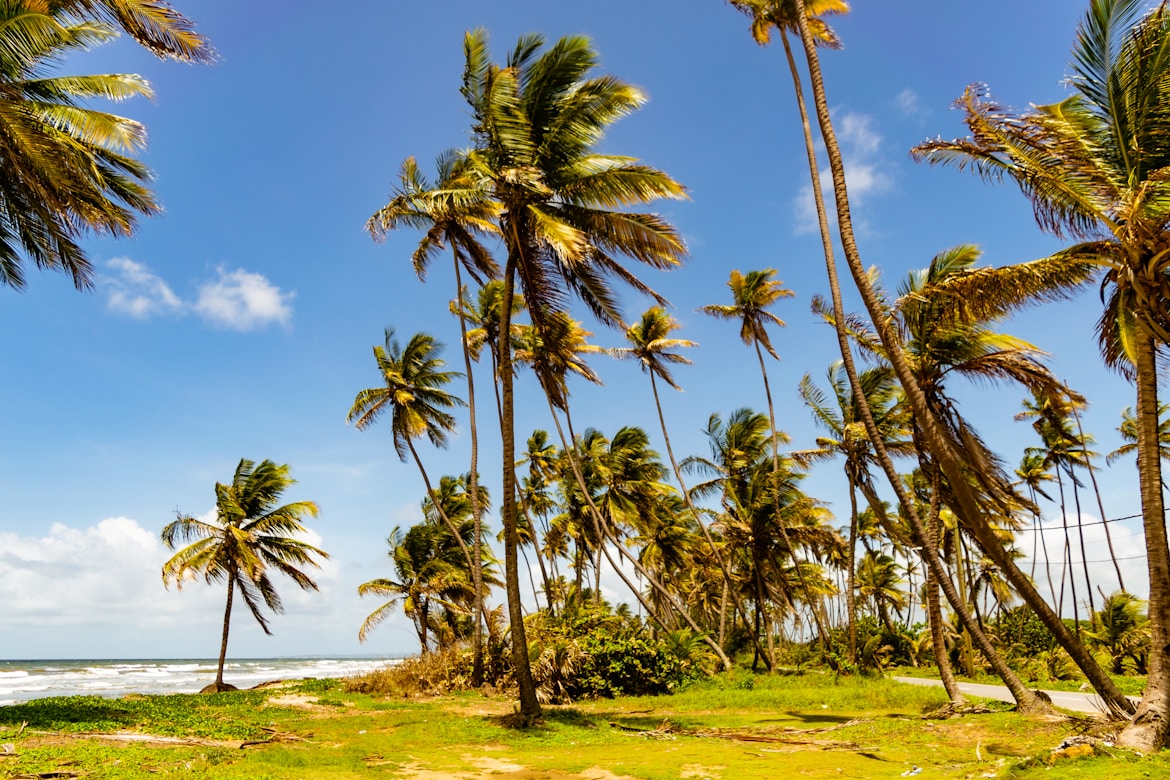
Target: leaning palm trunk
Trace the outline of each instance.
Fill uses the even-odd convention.
[[[608,546],[610,538],[605,519],[590,495],[574,447],[569,445],[552,401],[546,393],[546,399],[565,453],[568,458],[574,477],[590,511],[594,524],[600,550],[619,576],[649,614],[657,616],[651,605],[646,603],[638,588],[630,582],[621,568],[613,559]],[[719,659],[725,671],[731,669],[732,664],[720,645],[711,638],[708,632],[703,631],[685,608],[668,589],[659,582],[621,543],[619,539],[613,538],[620,557],[625,557],[634,567],[639,576],[645,579],[654,591],[658,592],[666,602],[713,651]],[[571,419],[566,410],[566,417],[572,434]],[[659,621],[665,629],[665,622]]]
[[[938,582],[928,565],[925,580],[925,597],[929,628],[931,633],[932,651],[939,670],[940,678],[949,697],[952,707],[960,707],[966,703],[965,698],[959,688],[947,654],[943,624],[943,616],[940,603]],[[937,550],[940,527],[940,502],[937,477],[932,484],[927,530],[929,537],[923,542]]]
[[[829,159],[835,194],[840,235],[848,266],[916,417],[923,426],[929,443],[935,444],[943,441],[941,432],[913,375],[896,336],[885,320],[880,303],[861,263],[852,229],[842,159],[832,127],[814,42],[806,19],[803,0],[796,0],[798,28],[808,64],[817,116]],[[1049,711],[1049,707],[1023,685],[1016,674],[1004,663],[962,603],[945,573],[936,550],[924,543],[924,552],[928,565],[937,577],[962,624],[970,630],[981,651],[993,665],[1022,711]],[[918,537],[925,541],[929,538],[894,469],[853,369],[848,375],[868,433],[883,468],[903,505]],[[1089,679],[1110,706],[1128,707],[1129,703],[1112,682],[1100,669],[1079,642],[1071,642],[1079,647],[1081,659],[1097,671]],[[941,460],[944,470],[957,487],[957,492],[971,493],[955,457],[947,450]],[[977,529],[982,544],[992,548],[995,539],[976,510],[969,522],[985,527]],[[830,277],[834,308],[840,338],[844,320],[839,288]],[[964,495],[963,515],[979,506],[972,496]],[[851,363],[848,346],[844,343],[841,350],[848,370]],[[1053,622],[1058,624],[1067,638],[1071,639],[1058,618]],[[1003,554],[1000,559],[1014,568],[1014,564]],[[814,192],[819,190],[819,181],[814,181]],[[1025,589],[1013,581],[1021,593]],[[1032,597],[1039,596],[1031,589]]]
[[[474,559],[471,552],[459,532],[457,527],[444,510],[438,496],[434,490],[432,484],[417,452],[413,445],[412,440],[408,438],[406,442],[424,481],[428,497],[432,505],[463,553],[468,569],[474,574],[475,568]]]
[[[846,606],[847,612],[848,650],[850,663],[856,666],[858,662],[857,651],[856,594],[856,569],[855,557],[858,528],[858,513],[855,481],[852,471],[848,475],[851,516],[847,555],[848,568]]]
[[[854,398],[876,455],[900,502],[905,508],[923,548],[923,558],[927,566],[927,575],[937,581],[945,581],[944,590],[952,603],[959,601],[942,565],[934,541],[925,531],[909,496],[904,489],[875,422],[868,401],[862,389],[846,331],[844,309],[831,236],[821,185],[813,137],[800,76],[789,43],[787,33],[782,31],[782,39],[792,78],[806,146],[813,194],[825,259],[834,314],[833,322],[839,349]],[[813,42],[809,33],[803,0],[796,0],[798,28],[808,61],[818,115],[823,130],[828,123],[827,106],[822,113],[824,92]],[[1039,699],[1028,692],[1017,678],[1012,694],[1024,709],[1043,709]],[[945,663],[945,645],[941,640],[941,609],[932,624],[938,627],[936,657],[941,654]],[[956,686],[946,688],[953,702],[960,695]],[[878,512],[881,502],[867,496]],[[837,191],[837,175],[834,170],[834,187]],[[840,220],[842,203],[838,202]],[[846,201],[844,207],[847,218],[848,206]],[[837,150],[837,167],[841,168]]]

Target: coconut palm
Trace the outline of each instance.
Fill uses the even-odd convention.
[[[796,7],[795,18],[806,60],[817,119],[829,163],[835,201],[838,230],[847,265],[870,318],[876,323],[879,337],[888,350],[891,364],[906,394],[909,406],[925,428],[928,440],[942,452],[942,464],[946,472],[954,475],[965,513],[985,544],[995,544],[994,531],[984,523],[977,495],[958,477],[963,462],[932,417],[925,398],[917,387],[896,333],[883,320],[883,303],[861,260],[853,228],[841,151],[833,127],[817,48],[817,39],[806,16],[806,0],[793,0]],[[917,539],[923,540],[923,551],[932,575],[936,575],[959,620],[966,626],[971,626],[981,650],[990,658],[995,656],[994,648],[963,605],[958,604],[958,594],[945,577],[945,571],[936,549],[930,545],[927,530],[901,481],[892,460],[880,443],[875,443],[879,462],[901,505],[906,508],[907,518]],[[851,358],[844,336],[845,315],[833,258],[826,252],[826,261],[839,344],[849,370]],[[1046,711],[1046,705],[1030,692],[1000,659],[995,659],[996,669],[1023,710]],[[1110,704],[1123,708],[1130,706],[1106,675],[1093,673],[1089,678]],[[859,399],[866,427],[872,439],[878,439],[878,431],[867,406]],[[848,370],[855,396],[859,395],[856,371]],[[814,182],[814,193],[818,188],[819,176]],[[810,159],[816,164],[810,146]]]
[[[1041,496],[1051,501],[1051,497],[1043,490],[1043,482],[1056,481],[1047,464],[1047,457],[1042,453],[1028,449],[1023,456],[1015,474],[1018,478],[1016,485],[1023,485],[1027,487],[1032,508],[1034,538],[1033,542],[1032,563],[1029,576],[1035,579],[1035,566],[1038,556],[1038,546],[1043,548],[1046,574],[1053,603],[1057,602],[1057,593],[1052,581],[1051,563],[1042,527],[1038,499]]]
[[[890,615],[891,607],[900,613],[906,606],[906,592],[901,588],[902,578],[900,571],[903,567],[887,552],[871,550],[865,553],[857,565],[856,578],[860,596],[869,602],[882,623],[891,634],[897,633]]]
[[[641,367],[649,376],[653,395],[666,449],[683,498],[719,566],[720,571],[741,613],[745,611],[731,580],[731,574],[724,556],[692,501],[673,450],[665,420],[657,387],[657,377],[661,379],[674,389],[682,391],[674,380],[667,364],[689,365],[692,361],[672,350],[697,346],[692,340],[670,338],[671,333],[681,327],[662,307],[654,306],[644,312],[640,320],[627,328],[625,334],[630,347],[613,348],[608,351],[617,358],[637,360]]]
[[[1121,458],[1137,453],[1138,423],[1132,407],[1126,407],[1122,412],[1122,421],[1117,429],[1123,439],[1126,443],[1109,453],[1105,458],[1108,465]],[[1158,436],[1160,456],[1162,460],[1170,460],[1170,404],[1160,402],[1158,409]]]
[[[716,318],[740,321],[740,336],[745,344],[754,347],[760,367],[768,407],[772,444],[771,450],[773,470],[779,479],[780,465],[778,430],[762,348],[777,361],[779,357],[771,343],[767,328],[769,324],[783,326],[785,322],[767,309],[782,298],[790,297],[795,293],[782,287],[782,282],[773,278],[777,272],[773,269],[765,269],[761,271],[750,271],[745,275],[736,270],[731,271],[727,285],[732,293],[733,303],[729,305],[707,305],[698,310]],[[815,610],[813,614],[817,622],[819,637],[823,643],[828,635]],[[803,571],[798,565],[795,570],[801,577]],[[786,528],[780,525],[781,534],[787,534]]]
[[[470,161],[501,208],[500,221],[506,253],[500,333],[510,333],[512,299],[517,290],[525,296],[533,325],[541,332],[554,312],[565,311],[568,297],[577,296],[606,324],[622,323],[610,281],[617,280],[649,294],[650,290],[617,260],[624,256],[659,269],[677,266],[686,249],[676,229],[655,215],[619,210],[665,197],[682,198],[683,187],[661,171],[637,163],[634,159],[594,151],[609,125],[639,107],[646,100],[641,91],[615,78],[593,76],[599,58],[587,37],[565,37],[546,48],[542,35],[522,36],[502,67],[491,61],[486,33],[479,29],[466,35],[463,92],[473,110],[473,150]],[[498,346],[502,409],[503,514],[506,581],[521,718],[530,721],[541,712],[530,670],[521,607],[517,563],[514,408],[511,342],[503,337]]]
[[[359,632],[359,640],[364,642],[372,629],[391,616],[400,602],[419,635],[421,651],[425,654],[430,650],[428,635],[442,620],[441,609],[448,617],[470,615],[479,601],[474,573],[467,565],[461,546],[473,545],[476,532],[482,533],[481,524],[475,523],[469,475],[441,477],[436,492],[437,506],[429,496],[422,503],[423,521],[404,532],[396,527],[388,538],[388,554],[394,566],[397,579],[379,578],[359,585],[358,595],[376,595],[388,599],[367,617]],[[482,581],[489,586],[499,585],[489,556],[482,563]],[[489,508],[490,502],[486,489],[478,487],[480,494],[474,503],[476,507]],[[458,541],[440,517],[439,508],[453,523],[459,536]],[[446,640],[455,638],[434,632],[435,645],[442,650]]]
[[[314,557],[327,560],[328,554],[298,538],[305,533],[303,518],[318,516],[317,504],[307,501],[278,505],[281,494],[296,482],[289,475],[289,467],[264,460],[258,464],[241,458],[230,484],[217,483],[215,487],[216,500],[214,518],[207,520],[181,513],[162,530],[161,539],[168,548],[174,550],[177,544],[189,542],[162,566],[163,585],[173,582],[180,588],[187,580],[200,576],[209,584],[227,581],[227,596],[216,679],[204,692],[234,690],[223,678],[234,594],[237,590],[265,634],[272,635],[261,604],[275,613],[283,613],[283,605],[269,576],[271,571],[283,574],[304,590],[317,590],[317,584],[302,570],[308,567],[320,568]]]
[[[86,232],[124,236],[133,233],[137,216],[158,213],[160,206],[146,184],[152,176],[148,168],[133,156],[145,147],[145,128],[140,123],[86,106],[89,99],[102,98],[115,101],[153,94],[147,82],[135,75],[47,76],[48,66],[76,52],[84,51],[117,36],[109,25],[77,18],[55,4],[0,1],[0,168],[5,172],[0,183],[0,284],[20,289],[25,285],[24,262],[69,273],[78,290],[93,287],[93,268],[78,241]]]
[[[426,332],[415,333],[403,348],[397,340],[392,328],[386,328],[384,345],[374,345],[373,352],[384,385],[359,391],[347,415],[346,423],[353,423],[359,431],[366,429],[387,411],[391,412],[391,428],[395,451],[404,463],[409,452],[423,478],[428,497],[464,553],[469,571],[475,569],[474,558],[438,499],[428,474],[414,445],[414,439],[424,435],[437,447],[445,447],[448,433],[455,429],[455,419],[446,409],[465,405],[462,400],[442,388],[461,374],[442,370],[445,364],[440,355],[443,345]]]
[[[817,450],[794,453],[794,457],[813,459],[842,456],[849,488],[851,515],[846,557],[848,576],[846,606],[847,612],[850,660],[856,664],[855,565],[856,545],[859,531],[856,492],[860,488],[874,517],[888,527],[888,515],[873,483],[871,470],[875,460],[875,454],[851,391],[843,363],[839,361],[829,367],[828,380],[834,402],[805,374],[799,386],[799,394],[812,412],[815,422],[828,434],[817,438]],[[884,440],[887,450],[897,455],[910,455],[914,449],[909,436],[909,419],[889,367],[879,366],[863,372],[859,377],[861,388]]]
[[[414,625],[423,655],[430,652],[429,631],[434,622],[433,611],[440,607],[458,610],[464,609],[461,602],[475,600],[474,587],[462,562],[459,547],[450,543],[444,544],[443,537],[451,538],[445,528],[424,522],[411,527],[405,534],[396,526],[386,540],[397,579],[379,578],[361,584],[358,588],[359,596],[375,595],[387,600],[366,617],[359,631],[359,640],[365,642],[372,630],[392,615],[401,602],[404,613]],[[459,556],[459,560],[451,560],[450,550]]]
[[[463,298],[462,268],[480,284],[499,275],[499,267],[479,238],[499,236],[495,221],[497,207],[479,187],[476,178],[467,175],[465,159],[450,149],[436,159],[437,179],[433,185],[420,171],[414,158],[407,158],[402,165],[397,186],[390,201],[367,221],[367,230],[375,240],[383,241],[389,231],[405,225],[423,230],[425,234],[411,258],[420,280],[424,280],[429,262],[444,246],[450,246],[453,258],[457,299]],[[478,502],[478,432],[473,374],[467,335],[467,317],[462,306],[456,308],[461,330],[461,344],[468,390],[470,443],[469,494],[478,528],[474,538],[473,573],[477,597],[473,670],[473,682],[482,684],[483,668],[482,620],[484,591],[479,572],[482,560],[482,515]]]
[[[1170,163],[1170,148],[1164,143],[1170,112],[1170,8],[1163,4],[1152,7],[1142,0],[1094,0],[1077,31],[1070,82],[1074,94],[1060,103],[1017,111],[996,104],[983,87],[969,87],[960,101],[972,137],[953,141],[931,140],[913,150],[920,160],[969,168],[992,181],[1010,179],[1030,198],[1040,228],[1081,241],[1063,254],[1099,263],[1105,267],[1102,295],[1105,306],[1097,331],[1106,363],[1129,373],[1135,378],[1140,492],[1151,589],[1149,607],[1153,647],[1164,647],[1170,638],[1170,558],[1164,516],[1160,459],[1156,351],[1168,344],[1168,226],[1170,222],[1170,184],[1162,173]],[[1153,751],[1165,746],[1170,728],[1170,660],[1155,652],[1145,695],[1134,719],[1120,737],[1124,745]]]

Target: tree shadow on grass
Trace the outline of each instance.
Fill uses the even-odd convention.
[[[118,730],[136,719],[124,703],[119,700],[92,696],[74,696],[70,697],[58,697],[34,700],[0,708],[0,726],[18,727],[25,722],[29,728],[52,730],[91,730],[95,731]]]

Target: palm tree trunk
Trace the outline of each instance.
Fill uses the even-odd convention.
[[[1080,416],[1075,404],[1070,404],[1072,413],[1077,426],[1078,433],[1082,447],[1086,454],[1086,465],[1094,491],[1103,527],[1105,531],[1108,549],[1118,578],[1120,590],[1125,591],[1125,587],[1121,569],[1115,552],[1109,527],[1109,522],[1105,510],[1099,485],[1095,475],[1096,471],[1088,454],[1085,444],[1085,435]],[[1067,384],[1065,392],[1070,392]]]
[[[473,639],[473,667],[472,684],[476,687],[482,686],[484,674],[483,639],[484,607],[485,596],[482,577],[482,511],[478,488],[478,430],[477,426],[475,388],[470,352],[467,342],[467,326],[464,308],[461,303],[457,308],[460,327],[461,343],[468,388],[468,400],[470,443],[470,466],[467,486],[474,526],[472,574],[475,593],[475,609]],[[461,267],[457,251],[452,245],[458,301],[462,302],[463,288],[461,278]]]
[[[746,613],[738,591],[733,588],[730,569],[722,550],[717,546],[708,528],[694,504],[682,476],[680,468],[674,454],[664,417],[653,371],[649,371],[653,394],[667,452],[684,501],[695,519],[719,566],[723,578],[725,599],[729,593],[734,600],[736,608]],[[722,646],[724,639],[724,623],[726,604],[721,607],[719,642]],[[759,650],[759,637],[753,634],[753,639]]]
[[[855,556],[858,527],[858,518],[855,482],[852,471],[848,474],[851,517],[847,556],[848,568],[846,604],[848,616],[848,649],[850,663],[856,667],[858,662],[857,653],[856,596]]]
[[[754,344],[763,379],[768,409],[772,443],[772,475],[774,481],[778,481],[779,470],[778,435],[772,398],[765,364],[759,344],[757,339]],[[796,548],[791,544],[786,526],[779,517],[779,498],[774,485],[773,494],[775,523],[781,532],[782,537],[796,567],[799,581],[804,594],[806,603],[812,604],[812,595],[798,561]],[[818,639],[823,648],[828,646],[828,635],[820,617],[814,609],[813,616],[818,632]],[[769,631],[769,651],[770,661],[775,662],[771,642],[771,634]]]
[[[881,305],[861,263],[852,229],[846,185],[840,151],[832,126],[815,46],[808,24],[803,0],[795,0],[797,24],[808,64],[816,111],[829,159],[836,199],[839,230],[848,266],[867,309],[889,354],[893,366],[916,416],[922,417],[931,441],[937,441],[940,436],[920,388],[916,384],[901,348],[883,318]],[[850,381],[867,429],[882,466],[904,505],[919,537],[927,539],[921,522],[902,486],[862,393],[854,370],[850,374]],[[979,630],[978,639],[981,649],[992,662],[1022,711],[1050,711],[1049,707],[1027,688],[997,654],[985,635]],[[940,575],[940,583],[964,625],[974,625],[968,612],[959,601],[953,587]],[[839,287],[834,284],[835,270],[830,278],[840,339],[844,326]],[[928,564],[937,572],[943,572],[937,553],[926,546]],[[944,465],[962,489],[962,477],[952,457]],[[1091,678],[1095,685],[1102,677],[1121,701],[1126,701],[1109,678],[1102,673]],[[851,362],[847,343],[841,346],[847,369]],[[815,151],[810,147],[809,152],[815,167]],[[814,192],[819,190],[819,181],[814,177]],[[1105,699],[1115,698],[1102,693]],[[987,536],[993,538],[988,528]]]
[[[1153,339],[1139,327],[1136,348],[1138,451],[1139,477],[1150,584],[1148,611],[1151,633],[1151,647],[1146,689],[1132,721],[1119,735],[1119,744],[1149,752],[1161,749],[1165,746],[1170,725],[1170,623],[1170,550],[1168,546],[1161,486],[1156,349]]]
[[[947,652],[942,612],[939,597],[938,581],[927,565],[925,581],[928,622],[932,640],[932,649],[941,680],[953,707],[963,706],[967,701],[958,686]],[[939,483],[937,469],[931,472],[931,492],[927,523],[927,532],[930,537],[922,542],[937,550],[941,527]]]
[[[513,370],[510,333],[519,237],[515,224],[511,224],[513,236],[506,265],[499,344],[498,376],[501,386],[502,494],[502,519],[504,534],[505,583],[508,606],[514,668],[520,701],[520,718],[528,724],[540,717],[541,712],[531,671],[526,633],[524,623],[518,569],[517,503],[516,498]]]
[[[1065,575],[1067,575],[1070,589],[1075,632],[1079,638],[1080,632],[1079,610],[1075,580],[1075,570],[1071,555],[1071,543],[1069,533],[1064,485],[1059,463],[1057,469],[1058,486],[1061,498],[1061,511],[1064,542],[1063,552],[1064,558],[1064,568],[1061,579],[1061,606],[1063,602]],[[1058,604],[1058,614],[1062,614],[1062,610]]]
[[[423,478],[427,493],[432,505],[459,546],[464,556],[469,572],[474,576],[475,564],[471,551],[463,540],[456,526],[446,513],[436,493],[433,489],[432,484],[410,437],[406,437],[406,442],[416,464]]]
[[[1088,596],[1089,618],[1091,630],[1095,630],[1095,606],[1091,581],[1089,572],[1087,555],[1083,530],[1083,519],[1079,494],[1078,482],[1072,472],[1072,464],[1070,460],[1069,468],[1072,485],[1075,507],[1077,514],[1077,525],[1080,547],[1082,555],[1082,568],[1085,579],[1085,585]]]
[[[225,685],[223,677],[229,633],[231,612],[233,604],[234,592],[236,581],[236,573],[234,568],[229,569],[227,595],[220,649],[215,686],[217,691],[224,689]]]

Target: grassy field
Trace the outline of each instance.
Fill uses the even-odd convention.
[[[1102,728],[1087,721],[1026,719],[1003,709],[943,720],[921,717],[944,702],[942,691],[867,678],[834,679],[816,673],[760,678],[740,672],[664,697],[602,700],[547,707],[544,723],[529,729],[511,728],[509,698],[469,693],[422,699],[402,699],[347,693],[333,681],[304,681],[264,690],[210,695],[181,695],[111,699],[80,697],[48,699],[0,709],[0,778],[88,778],[207,777],[258,780],[324,780],[377,777],[431,780],[491,777],[503,780],[596,780],[702,778],[733,780],[782,777],[841,778],[1097,777],[1111,779],[1170,776],[1170,757],[1141,758],[1107,747],[1072,749],[1088,757],[1053,758],[1052,749],[1068,736]]]

